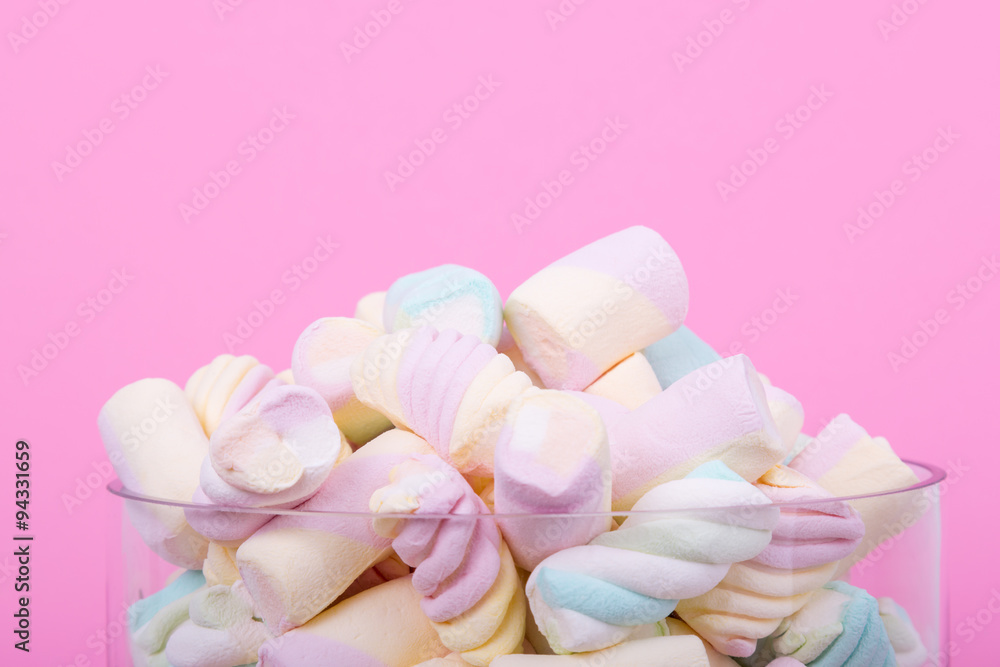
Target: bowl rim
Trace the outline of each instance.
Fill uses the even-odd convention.
[[[630,510],[603,512],[547,513],[496,513],[476,515],[425,514],[357,512],[348,512],[337,510],[321,510],[281,509],[269,507],[243,507],[191,502],[183,502],[146,495],[128,488],[117,478],[110,481],[106,486],[108,492],[129,502],[136,502],[181,508],[185,510],[226,513],[279,515],[305,517],[343,517],[392,519],[397,518],[451,519],[485,517],[496,519],[534,519],[648,516],[685,514],[697,511],[733,511],[744,510],[755,505],[721,505],[649,510]],[[935,486],[945,480],[947,475],[944,470],[933,464],[906,459],[901,459],[920,479],[912,485],[873,493],[779,502],[757,505],[761,507],[782,507],[807,509],[811,506],[881,497],[909,493]]]

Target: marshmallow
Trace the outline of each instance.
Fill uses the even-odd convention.
[[[214,541],[209,542],[208,552],[202,570],[208,586],[224,585],[230,586],[241,578],[235,560],[236,548]]]
[[[119,478],[126,488],[153,497],[182,502],[189,502],[197,488],[200,465],[208,452],[208,441],[196,414],[179,386],[165,379],[144,379],[121,388],[103,406],[98,417],[98,425],[105,448]],[[168,562],[190,570],[200,568],[207,554],[208,541],[189,525],[181,507],[142,502],[126,502],[126,511],[137,531],[151,549]]]
[[[645,348],[644,352],[661,385],[665,388],[692,372],[723,358],[712,347],[703,341],[686,326],[680,326],[676,331]]]
[[[377,327],[380,332],[384,333],[384,328],[383,315],[387,292],[372,292],[366,295],[359,300],[355,308],[354,318],[371,324]]]
[[[611,512],[610,454],[606,432],[598,412],[575,396],[554,390],[529,389],[512,403],[495,451],[494,506],[497,514],[562,514]],[[568,547],[582,545],[611,528],[611,516],[559,517],[549,519],[497,518],[517,566],[531,570],[547,556]]]
[[[729,660],[725,662],[710,661],[704,644],[697,637],[680,635],[655,637],[629,641],[600,650],[572,655],[518,655],[502,656],[491,663],[491,667],[591,667],[595,665],[619,665],[631,667],[672,667],[682,665],[686,667],[723,667],[737,664]]]
[[[275,374],[269,367],[261,364],[254,357],[247,355],[236,357],[230,354],[221,354],[209,364],[200,368],[190,377],[185,386],[185,393],[193,406],[207,435],[211,436],[222,420],[242,409],[257,393],[270,383],[275,383]]]
[[[316,494],[296,509],[307,514],[277,516],[248,538],[237,550],[237,564],[248,590],[257,604],[259,615],[273,633],[279,634],[307,622],[332,602],[370,566],[385,559],[390,554],[390,540],[373,533],[370,519],[365,516],[372,493],[387,481],[391,469],[413,454],[430,454],[431,450],[423,439],[395,428],[379,436],[352,454],[332,471]]]
[[[348,440],[362,445],[393,426],[382,414],[359,402],[352,387],[350,371],[353,360],[365,350],[369,344],[383,334],[380,328],[359,319],[336,317],[329,317],[318,320],[305,329],[296,342],[292,354],[292,369],[296,384],[305,385],[317,391],[326,401],[335,421]]]
[[[710,643],[706,641],[700,636],[689,626],[681,620],[672,617],[668,617],[660,624],[664,629],[662,634],[671,637],[690,636],[694,636],[702,642],[710,667],[738,667],[738,663],[731,658],[718,652]]]
[[[841,581],[833,581],[814,593],[803,608],[783,621],[776,632],[764,640],[747,662],[750,667],[764,667],[777,658],[788,656],[812,667],[896,667],[896,656],[880,617],[877,601],[863,590],[851,586]]]
[[[658,233],[645,227],[637,226],[612,234],[566,256],[538,272],[513,291],[504,307],[504,318],[526,361],[549,388],[581,390],[625,358],[673,332],[683,323],[688,308],[688,283],[678,258]]]
[[[887,635],[895,653],[897,667],[920,667],[926,663],[928,652],[906,611],[891,598],[884,597],[877,599],[880,617],[886,629]]]
[[[352,596],[386,582],[410,574],[410,568],[394,553],[390,553],[386,559],[374,565],[363,573],[354,581],[348,587],[333,603],[336,604]]]
[[[817,481],[819,485],[838,496],[850,496],[875,493],[908,487],[918,482],[918,478],[910,468],[898,458],[884,437],[873,438],[845,414],[836,416],[816,437],[816,447],[808,447],[791,462],[790,466]],[[854,552],[842,560],[834,577],[840,577],[884,541],[896,535],[904,527],[910,526],[921,516],[928,506],[920,492],[914,492],[854,500],[849,502],[860,514],[865,524],[865,536]]]
[[[750,360],[745,355],[738,355],[711,364],[686,376],[631,413],[614,421],[608,428],[611,447],[613,475],[613,506],[615,511],[628,510],[639,497],[658,484],[681,478],[700,465],[711,460],[719,460],[748,481],[755,481],[785,455],[785,448],[766,402],[765,390]]]
[[[617,364],[585,389],[584,392],[604,397],[622,404],[630,410],[637,408],[652,398],[661,393],[662,389],[653,370],[645,356],[640,352],[636,352]]]
[[[467,662],[457,653],[451,653],[442,658],[433,658],[413,666],[414,667],[465,667],[471,664]]]
[[[687,326],[682,326],[674,333],[646,348],[644,352],[656,376],[664,388],[668,387],[690,373],[723,359],[713,348],[699,338]],[[804,421],[804,413],[801,403],[789,393],[771,385],[770,381],[762,374],[758,374],[765,387],[767,402],[786,448],[791,449],[801,431]]]
[[[530,386],[530,380],[522,373],[515,371],[509,359],[474,336],[460,334],[454,330],[438,332],[429,327],[409,329],[379,337],[352,363],[351,376],[355,392],[361,402],[387,416],[396,426],[410,430],[425,438],[441,457],[463,473],[476,476],[492,475],[495,442],[503,425],[507,409],[512,400]]]
[[[287,384],[295,384],[293,374],[291,368],[289,368],[283,371],[282,371],[276,375],[276,378]]]
[[[159,667],[168,665],[164,652],[169,637],[189,617],[189,603],[196,592],[205,586],[206,580],[199,570],[187,570],[159,591],[137,601],[128,610],[128,623],[131,639],[130,648],[134,664],[138,667]]]
[[[307,387],[295,385],[274,385],[263,390],[240,411],[223,422],[211,437],[208,457],[203,461],[200,472],[200,493],[194,496],[195,502],[210,502],[225,506],[286,509],[296,506],[316,492],[327,477],[343,451],[350,448],[340,435],[325,401],[317,392]],[[245,539],[272,518],[267,513],[240,513],[215,510],[187,509],[186,514],[193,527],[202,534],[214,540],[231,541]]]
[[[524,360],[523,355],[506,325],[504,324],[501,335],[500,341],[496,347],[497,351],[509,358],[513,364],[515,369],[524,373],[528,376],[533,386],[544,388],[544,384],[535,372],[530,368]]]
[[[776,424],[786,451],[790,451],[796,444],[804,424],[804,411],[801,403],[789,393],[765,382],[764,387],[769,409]]]
[[[324,611],[306,624],[265,642],[258,651],[259,667],[302,667],[306,665],[341,665],[355,667],[409,667],[427,660],[448,655],[450,651],[439,641],[437,633],[419,607],[420,598],[407,575],[360,593]]]
[[[548,557],[531,573],[525,590],[538,627],[558,654],[602,649],[627,639],[630,627],[660,621],[674,610],[679,600],[704,594],[716,586],[725,576],[731,564],[753,558],[767,546],[780,514],[763,493],[716,460],[698,468],[685,478],[661,484],[642,496],[619,530],[601,534],[585,546],[572,547]]]
[[[192,595],[189,604],[190,619],[178,627],[171,635],[166,645],[165,656],[172,667],[231,667],[256,662],[258,649],[271,636],[262,623],[254,619],[253,602],[240,581],[231,586],[219,585],[203,589]]]
[[[412,457],[391,470],[389,485],[375,491],[370,502],[371,511],[392,515],[413,515],[412,519],[389,517],[374,519],[374,529],[378,534],[393,538],[393,547],[402,560],[415,568],[412,579],[413,587],[425,597],[421,601],[421,609],[433,623],[443,644],[474,666],[485,667],[497,656],[517,651],[524,640],[526,605],[513,561],[486,506],[459,473],[434,455]]]
[[[758,639],[768,636],[777,629],[783,619],[801,609],[812,593],[830,581],[836,569],[837,561],[851,553],[863,536],[864,526],[858,514],[843,500],[824,503],[809,502],[831,498],[831,494],[800,473],[779,465],[760,478],[757,487],[774,503],[805,503],[780,506],[780,518],[772,533],[772,542],[752,560],[734,564],[718,587],[701,596],[681,601],[677,607],[677,614],[720,652],[732,656],[748,657],[754,653]]]
[[[402,329],[429,325],[439,330],[454,329],[465,335],[475,336],[488,345],[496,347],[500,340],[503,317],[503,304],[498,290],[486,276],[469,268],[456,265],[444,265],[407,275],[395,281],[386,294],[383,318],[385,331],[392,332]]]

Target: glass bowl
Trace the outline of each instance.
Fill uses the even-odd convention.
[[[866,590],[875,598],[891,598],[906,614],[927,653],[922,659],[911,655],[899,662],[906,667],[947,665],[948,627],[946,595],[942,576],[940,499],[945,473],[935,465],[905,461],[920,481],[911,486],[882,493],[794,503],[773,503],[782,512],[811,514],[821,505],[843,500],[860,509],[867,503],[898,503],[897,507],[908,507],[911,511],[895,514],[894,522],[868,524],[865,537],[877,546],[845,573],[832,575]],[[265,515],[261,519],[283,516],[302,522],[325,526],[332,522],[349,530],[368,530],[375,518],[415,521],[496,521],[503,527],[516,526],[537,536],[540,550],[557,543],[576,522],[603,518],[617,527],[624,522],[664,522],[700,518],[743,525],[763,509],[759,506],[732,506],[649,512],[635,511],[606,514],[542,515],[401,515],[241,508],[177,502],[141,495],[114,480],[107,487],[132,512],[163,505],[190,510],[210,510],[226,512],[218,517],[240,517],[249,514]],[[129,628],[129,607],[159,591],[179,574],[179,568],[161,559],[144,543],[119,504],[116,509],[122,516],[121,531],[112,531],[108,544],[107,601],[108,641],[107,664],[112,667],[146,664],[142,657],[133,662],[134,651],[138,651]],[[381,632],[387,639],[400,631],[396,627],[381,627],[365,630],[375,635],[364,640],[377,643]],[[527,623],[527,641],[538,644],[539,631],[529,615]],[[801,579],[796,571],[783,572],[792,588]],[[352,585],[337,601],[362,590],[365,585]],[[334,601],[322,597],[313,606],[319,611]],[[636,611],[648,616],[656,611]],[[616,664],[602,660],[594,664]],[[523,581],[527,573],[519,570]],[[741,665],[751,663],[739,658]]]

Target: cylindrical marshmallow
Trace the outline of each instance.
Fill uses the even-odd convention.
[[[719,460],[748,481],[755,481],[783,457],[786,451],[767,404],[765,390],[753,366],[745,355],[738,355],[711,364],[688,375],[671,385],[660,394],[609,427],[613,474],[613,505],[615,510],[627,510],[643,493],[663,482],[678,479],[705,462]]]
[[[189,502],[197,488],[200,466],[208,452],[208,440],[195,412],[180,387],[165,379],[144,379],[121,388],[103,406],[98,417],[98,426],[109,458],[125,488],[153,497],[182,502]],[[199,569],[207,555],[208,541],[189,525],[181,507],[142,502],[126,502],[126,509],[134,526],[149,547],[168,562],[189,569]]]
[[[497,514],[563,514],[611,512],[610,452],[605,428],[597,411],[575,396],[560,391],[531,389],[527,391],[512,403],[508,413],[507,423],[500,435],[495,453],[494,507]],[[574,517],[558,516],[550,519],[515,517],[498,519],[506,541],[519,567],[532,570],[546,557],[562,549],[583,544],[611,528],[611,516],[590,516]]]
[[[570,655],[512,655],[500,657],[492,663],[490,667],[592,667],[598,665],[609,665],[635,667],[723,667],[728,664],[735,666],[735,662],[710,662],[704,645],[696,636],[664,636],[629,641],[601,650]]]
[[[688,282],[677,256],[657,232],[637,225],[612,234],[566,256],[538,272],[513,291],[504,307],[504,318],[526,361],[549,388],[581,390],[625,358],[675,331],[683,322],[688,308]]]
[[[722,356],[685,326],[681,326],[674,332],[645,348],[644,352],[662,387],[666,388],[681,378],[702,367],[720,360]]]
[[[617,364],[585,389],[584,392],[613,400],[632,410],[637,408],[649,400],[661,393],[662,389],[651,366],[642,352],[636,352]]]
[[[236,357],[230,354],[221,354],[209,364],[200,368],[190,377],[185,386],[185,393],[195,409],[207,435],[211,436],[222,420],[242,409],[257,393],[270,383],[274,384],[275,374],[271,369],[257,361],[254,357],[247,355]]]
[[[454,329],[465,335],[473,335],[494,348],[499,344],[503,319],[503,304],[498,290],[487,277],[475,270],[456,265],[443,265],[399,278],[389,289],[385,297],[384,325],[387,332],[414,327],[431,326],[439,330]]]
[[[391,469],[413,454],[428,454],[433,452],[424,440],[410,433],[395,429],[379,436],[352,454],[332,471],[318,493],[297,508],[306,514],[277,516],[248,538],[237,551],[237,563],[244,581],[257,605],[261,618],[276,635],[307,622],[331,603],[368,568],[386,558],[390,552],[390,540],[374,533],[368,513],[370,496],[388,480]],[[311,514],[307,512],[334,512],[338,514]]]
[[[326,610],[304,625],[265,642],[259,650],[259,667],[302,667],[306,665],[341,665],[355,667],[410,667],[423,661],[447,655],[449,651],[440,641],[435,630],[419,607],[420,596],[412,586],[411,577],[405,576],[364,591]]]
[[[386,297],[387,292],[374,292],[366,295],[359,300],[355,308],[354,318],[371,324],[377,327],[380,331],[384,333],[384,325],[383,316]]]
[[[300,385],[274,385],[263,390],[236,414],[221,423],[210,439],[209,455],[201,466],[199,492],[194,495],[194,501],[237,507],[289,509],[299,504],[318,490],[348,445],[343,439],[323,398],[314,390]],[[269,514],[229,512],[216,510],[188,509],[185,514],[194,528],[210,539],[228,542],[245,539],[271,518]]]
[[[390,421],[383,415],[361,403],[354,394],[350,372],[352,361],[365,350],[369,344],[382,334],[380,328],[359,319],[339,317],[329,317],[317,320],[306,328],[295,343],[292,355],[292,369],[296,384],[305,385],[317,391],[326,401],[339,428],[351,443],[363,444],[392,427]]]

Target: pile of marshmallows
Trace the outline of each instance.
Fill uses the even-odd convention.
[[[905,610],[843,581],[845,573],[886,538],[884,527],[919,512],[910,493],[846,502],[832,499],[906,487],[918,480],[882,438],[873,438],[844,414],[835,418],[814,439],[802,434],[803,410],[796,398],[769,383],[743,354],[723,359],[683,325],[688,306],[688,283],[676,254],[654,230],[633,226],[579,249],[530,277],[503,302],[495,285],[475,270],[449,264],[410,275],[359,301],[354,318],[326,317],[308,326],[294,345],[290,370],[278,374],[249,356],[222,355],[193,374],[183,389],[165,379],[144,379],[120,389],[99,412],[99,430],[121,482],[132,491],[189,505],[126,503],[133,525],[158,556],[186,570],[129,610],[135,664],[194,667],[337,665],[405,667],[611,665],[761,666],[920,665],[927,654]]]

